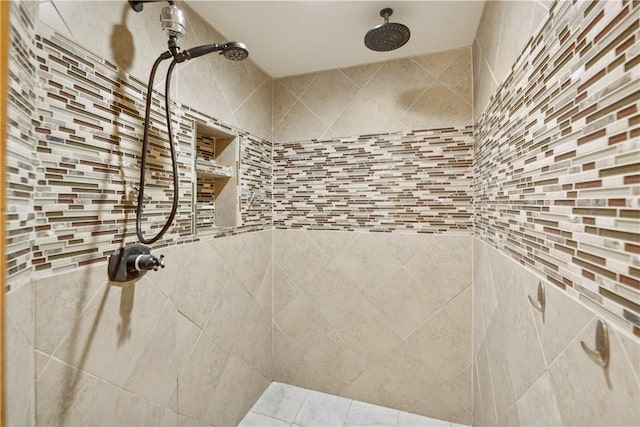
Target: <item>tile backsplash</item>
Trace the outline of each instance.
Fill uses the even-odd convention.
[[[135,205],[128,194],[128,188],[138,183],[145,87],[144,83],[120,70],[109,62],[99,58],[42,25],[36,37],[37,75],[35,133],[36,143],[33,176],[37,182],[31,193],[25,185],[22,193],[34,203],[34,230],[36,234],[31,262],[37,272],[104,261],[108,254],[123,244],[134,240]],[[193,165],[192,154],[196,122],[220,128],[239,137],[241,145],[240,173],[242,216],[243,225],[237,231],[258,230],[271,223],[271,143],[234,127],[222,123],[185,105],[175,103],[173,110],[174,127],[180,182],[179,194],[180,206],[174,225],[159,246],[196,240],[192,222]],[[162,141],[168,137],[159,95],[152,104],[149,162],[147,174],[148,192],[153,202],[146,202],[143,223],[146,234],[162,225],[172,201],[171,165]],[[247,200],[256,191],[263,195],[259,203],[248,207]],[[10,274],[18,273],[19,267],[10,265]],[[21,263],[22,268],[29,268],[29,263]]]
[[[15,274],[31,269],[31,248],[33,244],[35,220],[33,194],[36,183],[36,161],[35,156],[36,136],[32,118],[36,103],[35,55],[33,41],[35,34],[36,13],[35,2],[20,2],[10,9],[10,44],[8,66],[9,73],[8,78],[7,123],[6,158],[7,172],[5,177],[7,190],[6,197],[7,210],[6,214],[7,242],[7,275]]]
[[[606,317],[640,334],[640,220],[638,208],[640,189],[640,127],[638,79],[640,75],[638,34],[640,10],[638,3],[618,1],[573,3],[560,1],[552,5],[548,19],[530,40],[475,125],[474,170],[474,231],[477,236],[536,271],[560,288],[574,291],[584,303],[593,307]]]
[[[285,142],[276,142],[274,146],[274,225],[278,228],[301,228],[335,230],[347,230],[366,229],[372,231],[409,230],[428,233],[441,233],[449,231],[471,232],[472,226],[471,192],[472,174],[472,127],[460,127],[362,136],[358,137]]]

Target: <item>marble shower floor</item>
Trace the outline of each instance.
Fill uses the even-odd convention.
[[[273,382],[269,386],[240,423],[238,427],[352,427],[369,426],[392,427],[436,426],[441,427],[463,427],[463,425],[421,416],[401,411],[305,389],[281,383]]]

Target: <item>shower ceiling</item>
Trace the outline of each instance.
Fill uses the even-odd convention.
[[[251,50],[251,58],[273,77],[280,77],[368,63],[441,51],[471,45],[483,10],[484,1],[262,1],[209,1],[187,0],[188,4],[226,37],[231,40],[243,40]],[[392,7],[394,12],[390,22],[400,22],[411,29],[411,40],[402,48],[389,52],[373,52],[366,48],[363,41],[365,33],[380,22],[380,10],[385,7]]]

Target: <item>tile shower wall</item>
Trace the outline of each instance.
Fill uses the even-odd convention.
[[[285,142],[312,139],[341,137],[456,126],[463,127],[472,124],[471,49],[463,48],[428,55],[290,77],[276,80],[274,86],[273,132],[275,141]]]
[[[262,231],[170,247],[162,251],[170,262],[161,273],[150,273],[134,283],[114,284],[105,280],[104,265],[91,266],[33,281],[35,298],[36,416],[38,425],[218,425],[225,426],[236,425],[271,381],[271,231]]]
[[[119,70],[133,76],[146,84],[153,61],[163,52],[167,50],[167,39],[160,27],[159,20],[160,12],[167,3],[145,4],[142,12],[135,13],[127,2],[111,1],[71,2],[54,0],[39,2],[39,19],[60,34],[82,46],[94,54],[118,66]],[[243,129],[264,139],[271,139],[272,79],[249,59],[239,62],[222,60],[218,55],[209,55],[182,64],[176,68],[173,87],[176,100],[187,104],[196,110],[205,112],[223,122]],[[178,41],[183,48],[227,40],[206,22],[185,3],[181,1],[180,6],[186,17],[186,35]],[[164,90],[165,67],[160,67],[155,88]],[[233,39],[233,34],[226,35]]]
[[[135,204],[126,190],[139,181],[139,154],[141,142],[145,86],[142,82],[64,38],[42,25],[37,35],[38,84],[37,123],[37,186],[34,193],[37,237],[34,248],[32,262],[37,272],[103,261],[125,242],[135,241]],[[240,172],[242,231],[258,230],[271,223],[271,143],[195,110],[183,104],[176,104],[173,114],[180,182],[179,194],[180,203],[174,226],[167,233],[161,245],[194,241],[192,218],[193,167],[192,152],[196,122],[212,125],[239,136],[241,149],[241,168]],[[168,137],[162,111],[162,100],[158,96],[153,105],[148,181],[147,195],[156,202],[146,202],[143,223],[147,236],[164,224],[166,213],[170,210],[172,197],[171,165],[163,144]],[[253,192],[259,192],[263,197],[250,208],[246,202]]]
[[[637,3],[612,1],[604,2],[550,2],[548,17],[540,3],[488,2],[474,44],[474,70],[476,115],[474,165],[474,197],[475,205],[473,337],[474,425],[639,425],[640,351],[638,320],[640,297],[638,286],[637,209],[638,137],[637,133],[638,29],[639,15]],[[610,324],[611,358],[608,376],[584,354],[579,341],[594,345],[595,322],[599,317]],[[547,284],[545,320],[528,304],[527,295],[536,296],[539,280]],[[521,30],[521,16],[531,14],[531,38]],[[503,50],[504,40],[510,48]]]
[[[34,215],[32,193],[36,184],[34,155],[36,139],[31,121],[35,108],[34,39],[37,11],[35,2],[12,1],[10,5],[10,31],[8,67],[8,99],[1,102],[7,102],[7,122],[1,125],[7,126],[7,138],[4,142],[6,151],[6,183],[7,271],[15,275],[30,269],[31,257],[31,247],[33,243]],[[3,370],[5,382],[3,396],[5,400],[4,417],[7,425],[34,425],[34,375],[33,348],[34,340],[31,284],[28,277],[23,276],[14,280],[13,286],[5,295],[4,322]]]
[[[37,21],[37,6],[48,25],[53,18],[42,10],[70,13],[69,21],[80,27],[85,23],[74,14],[88,3],[12,2],[11,84],[9,158],[9,282],[11,290],[7,296],[7,425],[159,425],[235,425],[271,380],[271,231],[261,231],[271,224],[271,142],[232,125],[241,123],[270,138],[271,126],[271,79],[249,65],[244,69],[255,84],[227,117],[227,123],[179,102],[175,104],[174,129],[177,135],[181,180],[181,206],[176,229],[157,245],[167,257],[167,268],[134,283],[119,285],[106,281],[105,259],[112,250],[134,240],[131,224],[135,215],[126,195],[126,186],[137,181],[144,87],[143,81],[126,72],[130,65],[117,55],[106,60]],[[213,236],[195,237],[191,228],[191,143],[195,122],[216,126],[239,136],[242,149],[241,165],[242,227]],[[168,209],[168,161],[160,152],[160,141],[166,138],[158,97],[153,106],[150,180],[156,185],[152,195],[159,203],[147,206],[146,224],[157,223]],[[121,2],[92,3],[101,16],[94,21],[102,26],[112,7],[124,6]],[[260,113],[243,122],[241,117],[266,103],[267,126],[262,126]],[[96,31],[92,26],[74,35],[83,45]],[[242,72],[236,68],[217,70],[220,79]],[[120,39],[112,34],[115,53],[126,54]],[[260,196],[249,209],[245,202],[253,191]],[[208,102],[204,111],[217,113],[218,103]],[[186,78],[181,94],[190,93]],[[135,41],[145,40],[144,32]],[[138,46],[137,53],[149,46]]]
[[[486,107],[490,96],[494,94],[498,86],[505,78],[530,37],[547,17],[549,8],[554,2],[549,0],[505,1],[490,1],[485,1],[485,6],[473,45],[473,54],[474,120],[477,120]]]
[[[546,307],[544,320],[539,312],[532,309],[526,295],[536,296],[540,276],[531,270],[523,267],[505,253],[478,239],[474,239],[474,308],[473,319],[474,355],[473,402],[475,426],[636,426],[640,424],[640,346],[636,338],[610,327],[610,362],[607,375],[583,353],[580,342],[583,341],[593,348],[596,325],[599,315],[566,292],[548,283],[546,287]]]
[[[467,424],[471,423],[470,258],[472,151],[470,48],[436,54],[276,80],[274,90],[274,257],[274,376],[277,380],[364,401]]]
[[[380,233],[301,230],[274,230],[273,275],[274,305],[274,377],[277,381],[464,424],[471,424],[471,236],[454,234]]]
[[[638,51],[639,7],[637,3],[611,1],[591,3],[554,2],[548,19],[537,34],[532,38],[478,121],[476,128],[474,200],[476,209],[475,225],[478,237],[509,254],[523,264],[535,269],[558,287],[575,289],[584,303],[595,307],[610,319],[635,330],[640,336],[640,275],[637,268],[639,260],[638,173],[640,149],[638,134],[639,76]]]
[[[472,127],[465,127],[335,139],[277,143],[274,149],[274,225],[278,228],[298,228],[344,230],[366,229],[374,231],[413,230],[418,232],[439,233],[450,231],[469,232],[472,225],[471,195],[472,169]]]

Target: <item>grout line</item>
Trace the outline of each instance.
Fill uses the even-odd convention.
[[[274,250],[275,230],[270,230],[271,236],[271,357],[270,380],[273,381],[275,376],[275,369],[274,365],[275,355],[275,296],[274,275],[275,265]]]
[[[63,17],[54,1],[49,1],[49,2],[53,7],[55,11],[58,15],[60,19],[69,33],[73,38],[73,41],[77,43],[77,41],[76,37],[71,30],[71,29],[64,18]]]
[[[103,281],[100,285],[96,287],[95,293],[91,296],[90,296],[86,302],[86,306],[79,312],[77,317],[73,323],[62,336],[50,355],[52,357],[57,354],[58,351],[62,345],[92,305],[94,301],[97,297],[101,290],[106,284],[106,288],[104,289],[103,296],[105,293],[107,298],[111,285],[109,281]],[[35,336],[34,339],[35,342]]]
[[[108,380],[76,366],[70,363],[58,358],[54,356],[51,356],[51,360],[53,360],[61,364],[93,379],[109,385],[116,388],[120,391],[136,397],[137,398],[145,401],[156,407],[159,407],[173,411],[172,409],[165,406],[156,402],[152,401],[145,397],[134,393]]]
[[[272,118],[273,128],[273,132],[275,132],[275,130],[284,120],[289,114],[295,105],[299,100],[300,99],[284,85],[283,84],[278,82],[279,81],[275,81],[274,84],[274,104],[275,102],[275,84],[279,84],[288,92],[294,97],[294,100],[290,106],[284,113],[281,118],[277,122],[273,123],[273,119]],[[273,112],[272,115],[273,117]]]
[[[349,418],[350,413],[353,406],[353,404],[355,400],[353,399],[351,399],[350,402],[349,407],[347,411],[346,416],[344,421],[343,426],[346,426],[347,422]]]
[[[631,371],[635,373],[635,378],[638,385],[640,388],[640,383],[637,382],[640,378],[640,365],[634,363],[626,347],[622,341],[621,334],[613,332],[613,329],[610,333],[610,336],[612,331],[616,338],[621,349],[621,352],[624,353],[626,359],[628,363],[631,368]]]

